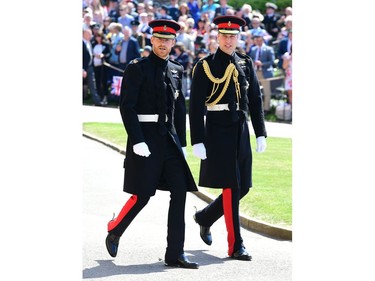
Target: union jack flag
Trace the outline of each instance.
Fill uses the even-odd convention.
[[[113,76],[113,80],[111,88],[111,94],[118,96],[120,96],[121,87],[122,81],[122,77],[120,76]]]

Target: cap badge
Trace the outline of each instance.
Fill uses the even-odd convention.
[[[231,26],[231,21],[228,21],[228,26]]]
[[[167,26],[165,24],[163,28],[165,32],[166,29],[167,31]]]

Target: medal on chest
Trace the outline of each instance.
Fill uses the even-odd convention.
[[[175,90],[174,95],[174,99],[176,100],[178,98],[179,94],[179,90]]]
[[[171,69],[170,71],[171,71],[173,79],[174,78],[179,78],[178,73],[179,72],[175,69]]]

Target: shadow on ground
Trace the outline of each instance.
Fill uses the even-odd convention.
[[[83,279],[94,278],[99,278],[117,275],[138,274],[140,275],[152,273],[161,272],[171,269],[171,267],[164,266],[164,261],[160,260],[156,262],[148,264],[142,264],[120,265],[115,264],[113,260],[95,260],[99,264],[96,266],[91,268],[87,268],[83,270]],[[229,259],[228,257],[224,258],[220,258],[207,254],[205,250],[186,251],[187,256],[190,260],[198,263],[200,266],[225,263],[224,262]]]

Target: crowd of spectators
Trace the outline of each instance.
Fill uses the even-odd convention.
[[[92,29],[92,36],[91,43],[96,57],[101,59],[102,63],[95,59],[96,68],[95,78],[100,79],[100,83],[96,82],[98,93],[102,100],[101,105],[107,105],[111,85],[114,76],[120,76],[128,63],[134,58],[148,55],[151,48],[150,38],[153,30],[147,24],[154,19],[172,19],[177,21],[182,27],[176,38],[176,46],[172,49],[171,56],[185,67],[184,82],[185,95],[189,96],[189,83],[193,66],[199,58],[214,52],[217,47],[217,29],[212,22],[215,17],[221,15],[235,15],[241,17],[246,21],[246,25],[241,28],[240,38],[237,50],[248,54],[255,61],[257,54],[254,50],[257,46],[255,38],[261,36],[264,46],[270,47],[274,55],[272,67],[284,76],[283,59],[286,53],[291,53],[292,29],[292,6],[280,11],[274,3],[268,2],[265,6],[265,13],[252,9],[251,4],[244,4],[240,7],[233,7],[228,5],[227,0],[170,0],[167,5],[149,0],[82,0],[82,19],[83,29]],[[97,47],[99,42],[104,44]],[[106,53],[101,54],[101,50]],[[107,81],[107,86],[103,81]],[[292,82],[288,82],[290,87]]]

